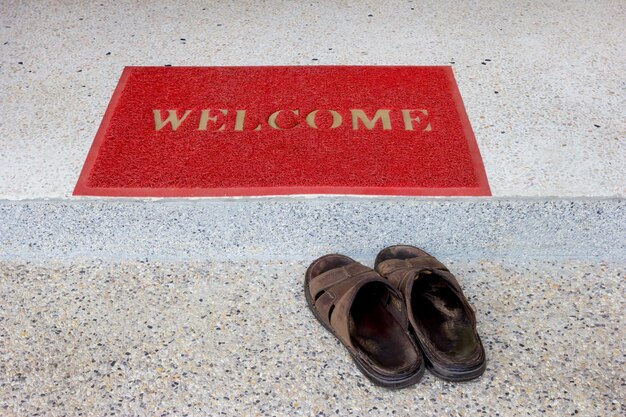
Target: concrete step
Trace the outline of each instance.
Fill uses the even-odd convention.
[[[326,416],[449,415],[454,416],[565,415],[622,415],[626,409],[622,387],[626,384],[625,281],[626,264],[599,262],[445,258],[477,311],[478,327],[488,355],[486,374],[472,383],[445,383],[427,373],[419,385],[396,392],[374,386],[360,374],[344,348],[314,318],[306,306],[302,290],[303,276],[309,261],[279,260],[261,261],[169,263],[149,262],[0,262],[0,415],[103,415],[146,416],[165,415]],[[359,260],[371,265],[372,257]]]
[[[355,256],[371,257],[388,244],[407,243],[422,247],[437,256],[452,257],[558,258],[626,260],[626,205],[622,199],[494,199],[478,198],[458,199],[321,197],[317,198],[273,198],[194,200],[117,200],[105,199],[0,201],[0,259],[11,260],[98,259],[116,261],[122,260],[181,261],[270,259],[312,259],[326,253],[339,252]]]

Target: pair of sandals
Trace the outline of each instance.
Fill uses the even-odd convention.
[[[401,388],[417,383],[423,375],[426,367],[436,376],[449,381],[467,381],[478,377],[484,372],[486,365],[485,351],[477,332],[475,314],[454,276],[442,263],[419,248],[405,245],[387,247],[377,255],[374,270],[346,256],[337,254],[326,255],[314,261],[307,270],[305,278],[305,295],[309,306],[317,319],[344,344],[360,370],[374,383],[390,388]]]

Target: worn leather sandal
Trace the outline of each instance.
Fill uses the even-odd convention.
[[[408,318],[426,360],[426,367],[435,375],[447,381],[465,381],[479,377],[486,369],[486,358],[484,348],[477,332],[475,314],[453,274],[438,260],[422,250],[412,246],[398,245],[383,249],[378,255],[375,262],[376,271],[402,292],[407,306]]]
[[[339,339],[348,350],[359,369],[374,383],[390,388],[402,388],[418,382],[423,375],[425,367],[422,355],[408,329],[408,321],[402,295],[375,271],[344,255],[332,254],[321,257],[314,261],[306,272],[304,290],[307,302],[314,315],[322,324],[328,330]]]

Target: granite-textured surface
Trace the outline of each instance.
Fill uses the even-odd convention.
[[[469,199],[363,198],[264,199],[138,201],[134,200],[119,201],[111,200],[0,202],[0,259],[45,260],[80,258],[118,260],[197,260],[300,259],[313,258],[325,253],[340,252],[356,256],[373,256],[382,248],[390,244],[408,243],[429,248],[437,256],[575,258],[626,260],[626,202],[620,199],[526,200]]]
[[[532,261],[472,261],[441,259],[452,268],[477,311],[478,325],[489,359],[485,375],[470,383],[445,383],[428,374],[418,385],[395,392],[371,385],[359,372],[342,346],[313,318],[303,297],[302,280],[308,261],[287,261],[174,264],[78,262],[45,264],[0,262],[0,415],[44,416],[184,416],[218,415],[257,416],[365,416],[410,415],[449,416],[621,416],[626,410],[626,349],[624,264]]]
[[[476,2],[363,0],[359,1],[193,1],[165,0],[154,2],[123,0],[113,2],[0,0],[0,166],[0,198],[16,199],[69,197],[123,67],[129,65],[452,65],[479,145],[494,196],[625,196],[626,163],[624,78],[626,59],[623,49],[626,9],[621,1],[552,0],[540,2],[506,2],[486,0]]]

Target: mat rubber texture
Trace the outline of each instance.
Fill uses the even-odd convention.
[[[88,155],[74,191],[74,195],[160,197],[227,196],[314,194],[420,195],[427,196],[490,195],[489,186],[479,151],[450,67],[320,66],[291,67],[125,67]]]

